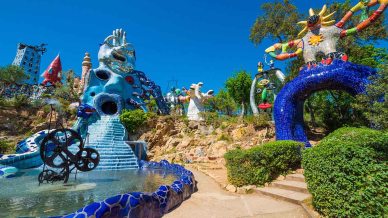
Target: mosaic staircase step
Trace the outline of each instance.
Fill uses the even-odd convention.
[[[104,162],[100,163],[104,165],[102,166],[137,166],[136,162],[124,161],[118,161],[114,162]]]
[[[128,166],[103,166],[99,165],[95,170],[99,170],[103,171],[108,170],[123,170],[134,169],[138,169],[138,165]]]
[[[114,154],[116,155],[108,155],[104,153],[103,154],[105,155],[100,155],[100,158],[101,160],[106,159],[110,160],[119,159],[130,159],[134,156],[132,155],[134,154],[130,153],[122,155]]]
[[[113,155],[117,154],[120,155],[124,155],[128,154],[128,150],[110,150],[98,149],[98,151],[107,155]]]
[[[94,139],[92,140],[89,140],[89,142],[94,141],[94,142],[103,141],[121,141],[124,139],[120,136],[99,136]]]
[[[100,156],[100,162],[96,170],[109,170],[134,169],[138,168],[137,158],[132,150],[129,145],[125,144],[126,135],[126,131],[124,127],[119,120],[118,116],[102,116],[100,120],[90,125],[88,130],[89,134],[89,139],[88,143],[86,147],[94,148],[99,152]]]
[[[129,150],[129,146],[125,144],[117,144],[110,142],[88,142],[90,143],[85,146],[99,148],[108,148],[119,149],[119,148],[123,149],[128,148]]]

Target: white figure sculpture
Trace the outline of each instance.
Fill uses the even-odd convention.
[[[214,91],[210,90],[206,93],[202,93],[200,90],[203,84],[204,83],[200,82],[197,84],[193,84],[190,86],[190,90],[186,93],[190,96],[190,102],[188,108],[187,116],[189,120],[199,121],[203,119],[204,118],[200,117],[199,113],[204,111],[204,107],[203,105],[205,101],[213,96]]]

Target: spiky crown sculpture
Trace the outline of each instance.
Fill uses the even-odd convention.
[[[348,58],[346,54],[337,51],[336,46],[338,41],[345,36],[356,34],[369,26],[379,18],[386,8],[388,3],[388,0],[361,0],[351,9],[347,13],[339,22],[335,24],[336,21],[331,19],[335,12],[325,15],[328,6],[324,5],[321,11],[316,15],[313,9],[309,9],[309,17],[307,21],[302,21],[297,23],[305,26],[297,36],[303,38],[290,41],[287,43],[277,43],[265,50],[268,53],[274,58],[278,60],[283,60],[295,57],[303,53],[303,55],[305,62],[309,68],[317,65],[316,57],[318,53],[322,53],[326,56],[322,61],[323,64],[331,64],[333,59],[340,59],[347,61]],[[361,10],[363,11],[360,22],[356,27],[348,29],[343,28],[346,22],[351,18],[353,14]],[[369,8],[379,4],[380,5],[369,18],[367,12]],[[293,48],[297,50],[294,52],[288,52],[288,50]],[[277,54],[275,50],[281,50],[281,53]]]

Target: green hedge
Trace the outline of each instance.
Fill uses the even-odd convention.
[[[295,141],[275,141],[277,142],[272,142],[246,150],[237,149],[229,151],[225,154],[226,164],[228,172],[228,179],[230,183],[237,186],[252,185],[262,185],[275,179],[282,174],[286,174],[290,169],[298,167],[300,164],[301,159],[300,150],[303,144]]]
[[[345,127],[337,130],[326,137],[316,146],[303,152],[303,158],[302,162],[305,172],[304,173],[309,190],[313,197],[313,205],[318,212],[327,217],[383,217],[388,214],[388,175],[387,158],[388,134],[381,132],[365,128],[353,128]]]

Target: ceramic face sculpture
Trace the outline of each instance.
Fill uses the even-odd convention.
[[[163,113],[169,113],[168,108],[161,94],[160,87],[148,79],[143,72],[135,70],[135,62],[136,58],[134,48],[131,44],[126,42],[126,33],[121,29],[113,30],[113,34],[106,38],[100,48],[98,55],[99,64],[98,68],[90,70],[82,101],[84,103],[93,106],[100,115],[117,115],[123,109],[141,109],[146,110],[144,100],[148,100],[151,95],[156,99],[159,109]]]

